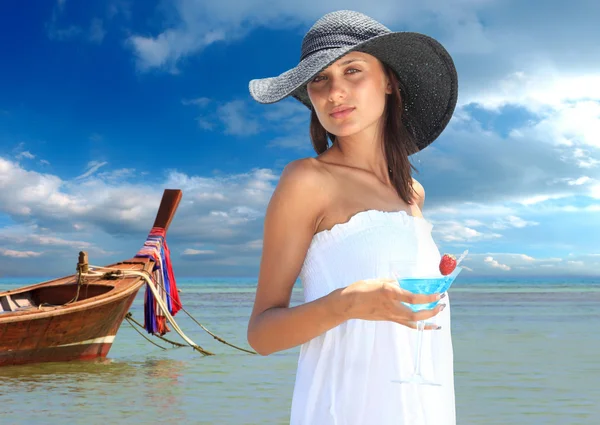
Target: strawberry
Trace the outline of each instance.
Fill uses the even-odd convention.
[[[450,254],[444,254],[441,259],[439,267],[441,274],[445,276],[450,274],[453,272],[457,265],[457,261],[455,256]]]

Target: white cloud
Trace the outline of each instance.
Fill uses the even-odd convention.
[[[518,257],[525,261],[530,262],[536,261],[534,260],[536,259],[532,257],[525,254],[518,254]]]
[[[556,126],[562,126],[575,127],[565,121],[567,117],[572,117],[579,123],[587,124],[591,114],[592,118],[597,112],[595,102],[587,102],[591,99],[600,99],[600,73],[592,73],[586,74],[558,71],[554,66],[550,69],[539,68],[533,73],[526,73],[522,71],[512,73],[501,80],[493,83],[461,100],[461,106],[474,103],[490,110],[498,111],[503,107],[509,105],[518,105],[523,106],[537,113],[542,114],[550,108],[559,111],[563,111],[563,118]],[[577,111],[583,113],[582,117],[575,116]],[[571,102],[582,102],[573,106]]]
[[[2,255],[6,257],[17,258],[32,258],[40,256],[41,254],[40,252],[28,251],[20,251],[1,248],[0,249],[0,255]]]
[[[496,268],[503,270],[508,271],[512,268],[504,264],[500,264],[498,261],[493,259],[493,257],[489,256],[484,258],[484,262],[490,265],[491,267]]]
[[[17,160],[18,159],[25,158],[30,159],[34,159],[35,157],[35,155],[34,155],[28,151],[23,151],[16,155]]]
[[[155,212],[157,199],[163,194],[158,190],[139,183],[128,183],[116,177],[133,176],[131,170],[117,170],[93,174],[103,163],[91,162],[84,178],[77,178],[72,182],[64,181],[54,175],[29,171],[15,163],[0,157],[0,210],[14,219],[37,222],[44,228],[49,221],[54,226],[63,225],[71,229],[73,221],[82,227],[89,223],[107,230],[130,226],[139,229],[146,229],[144,223],[151,219]],[[210,178],[190,176],[173,171],[165,176],[165,187],[177,187],[184,190],[186,203],[194,206],[194,220],[208,220],[214,228],[227,223],[233,226],[245,222],[256,220],[262,213],[274,188],[274,182],[279,178],[269,169],[257,169],[242,174]],[[225,221],[211,216],[210,211],[221,211],[226,214]],[[190,223],[190,228],[196,228],[196,224]]]
[[[35,266],[48,273],[64,273],[61,267],[70,266],[79,249],[89,251],[97,264],[130,258],[139,248],[152,224],[157,210],[163,187],[181,188],[184,195],[169,233],[169,240],[184,245],[180,251],[172,249],[172,255],[198,259],[183,265],[182,271],[202,269],[203,273],[214,273],[226,257],[231,257],[229,271],[233,272],[238,267],[244,267],[246,271],[258,265],[261,243],[262,217],[279,176],[268,169],[256,169],[240,174],[210,177],[191,176],[175,171],[166,173],[162,184],[153,185],[137,180],[131,182],[111,178],[123,170],[114,170],[90,175],[85,179],[66,181],[57,176],[28,170],[17,163],[0,157],[0,212],[16,223],[13,227],[3,227],[0,233],[0,246],[14,256],[16,252],[37,252],[44,246],[44,253],[38,257],[39,263]],[[23,273],[13,264],[0,260],[0,268],[5,273]],[[200,244],[211,244],[209,248],[196,247]]]
[[[436,222],[434,229],[436,236],[442,240],[448,242],[472,242],[493,239],[502,238],[501,234],[489,232],[480,232],[459,222],[446,220],[441,222]]]
[[[597,97],[592,98],[598,100],[581,100],[590,98],[583,96],[579,99],[565,100],[563,104],[555,105],[550,110],[548,104],[544,105],[545,111],[540,111],[541,120],[531,127],[524,128],[513,131],[512,136],[520,140],[536,139],[550,143],[572,147],[580,147],[572,151],[573,157],[579,159],[579,164],[584,163],[590,158],[580,146],[600,148],[600,138],[596,135],[600,134],[600,92]],[[534,112],[536,107],[532,104],[521,104]],[[600,74],[597,83],[600,84]]]
[[[525,220],[517,216],[513,215],[510,215],[500,220],[498,220],[492,223],[491,227],[495,229],[518,228],[523,228],[529,226],[534,226],[539,224],[538,222],[530,221]]]
[[[216,252],[213,250],[200,250],[188,248],[189,249],[185,249],[182,253],[182,255],[188,255],[188,256],[213,254]]]
[[[90,161],[87,166],[87,168],[86,172],[79,176],[75,178],[75,180],[79,180],[87,178],[94,174],[98,169],[108,164],[106,161],[101,162],[99,161]]]
[[[545,202],[551,200],[555,200],[571,196],[570,194],[564,193],[557,194],[542,194],[530,196],[525,198],[517,199],[515,200],[525,206],[529,206]]]

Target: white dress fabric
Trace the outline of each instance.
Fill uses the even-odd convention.
[[[390,321],[349,320],[302,345],[300,351],[291,409],[291,425],[456,425],[453,368],[453,352],[450,329],[450,303],[447,295],[443,300],[448,306],[431,321],[443,327],[439,330],[425,331],[423,337],[421,370],[425,378],[433,379],[442,386],[429,386],[393,383],[392,379],[406,379],[413,373],[417,331]],[[317,233],[313,238],[300,274],[305,302],[312,301],[359,280],[390,277],[390,261],[399,260],[406,264],[406,276],[424,276],[439,275],[440,253],[431,235],[432,225],[424,218],[412,216],[403,211],[391,212],[369,210],[356,213],[348,222],[335,225],[332,229]]]

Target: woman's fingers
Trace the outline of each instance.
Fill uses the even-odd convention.
[[[416,328],[416,323],[419,321],[426,321],[432,318],[441,312],[445,308],[446,304],[438,304],[437,306],[431,309],[422,310],[415,312],[405,306],[399,306],[402,310],[397,320],[395,320],[399,323],[404,324],[412,328]],[[426,325],[425,329],[436,329],[435,324],[433,328],[429,327]]]
[[[421,310],[417,312],[411,312],[411,321],[422,321],[427,320],[435,316],[439,313],[444,309],[446,305],[444,304],[438,304],[435,308],[423,310]]]
[[[436,302],[445,296],[445,294],[419,294],[407,291],[399,287],[397,291],[396,290],[398,300],[409,304],[428,304],[432,302]]]

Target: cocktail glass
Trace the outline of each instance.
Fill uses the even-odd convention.
[[[403,277],[402,274],[405,269],[405,264],[401,262],[392,262],[392,273],[398,282],[399,286],[407,291],[419,294],[443,294],[448,290],[458,275],[463,270],[458,265],[451,274],[444,276],[441,275],[428,277]],[[421,355],[422,341],[425,325],[425,321],[417,321],[417,341],[414,362],[414,370],[412,376],[406,379],[394,380],[391,382],[410,384],[440,386],[440,384],[425,378],[421,372]],[[402,303],[415,312],[435,308],[440,301],[436,301],[428,304],[414,304]],[[457,261],[457,264],[461,262],[469,251],[465,251]]]

